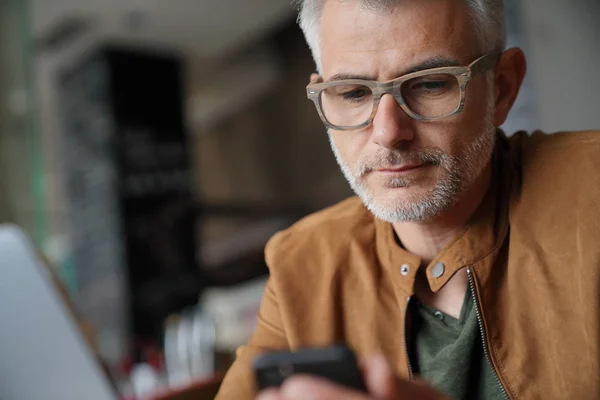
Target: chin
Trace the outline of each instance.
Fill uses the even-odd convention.
[[[440,197],[433,194],[435,190],[417,186],[413,187],[397,188],[380,188],[375,194],[372,190],[370,196],[365,196],[364,193],[358,193],[365,205],[376,218],[392,223],[405,222],[427,222],[433,220],[450,207],[452,203],[451,197]]]
[[[411,185],[407,187],[387,188],[381,188],[371,193],[375,193],[373,199],[376,203],[394,208],[411,206],[416,203],[424,202],[431,194],[431,189],[429,188],[418,185]]]

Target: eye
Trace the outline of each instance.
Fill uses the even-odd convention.
[[[443,92],[448,86],[448,81],[419,81],[421,82],[416,82],[411,86],[411,90],[423,91],[428,93]]]
[[[366,88],[357,88],[343,93],[342,94],[344,100],[351,101],[357,101],[362,100],[369,96],[371,91]]]

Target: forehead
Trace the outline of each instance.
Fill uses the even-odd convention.
[[[392,8],[380,10],[366,9],[359,0],[326,0],[321,21],[321,56],[324,78],[341,73],[364,75],[380,80],[392,79],[413,66],[435,56],[456,59],[465,64],[470,63],[476,55],[476,38],[466,2],[458,0],[404,0]]]

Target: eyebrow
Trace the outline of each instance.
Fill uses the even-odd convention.
[[[461,65],[456,59],[454,59],[443,57],[435,57],[430,59],[429,59],[422,62],[401,73],[397,74],[396,76],[400,77],[404,75],[425,70],[444,67],[453,67]],[[362,75],[349,74],[345,73],[339,73],[332,76],[328,81],[329,82],[344,80],[375,80],[372,76]]]

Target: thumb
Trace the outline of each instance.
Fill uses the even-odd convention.
[[[363,366],[365,383],[370,394],[372,396],[376,399],[384,400],[393,399],[396,397],[396,378],[391,368],[383,355],[378,355],[364,361]]]

